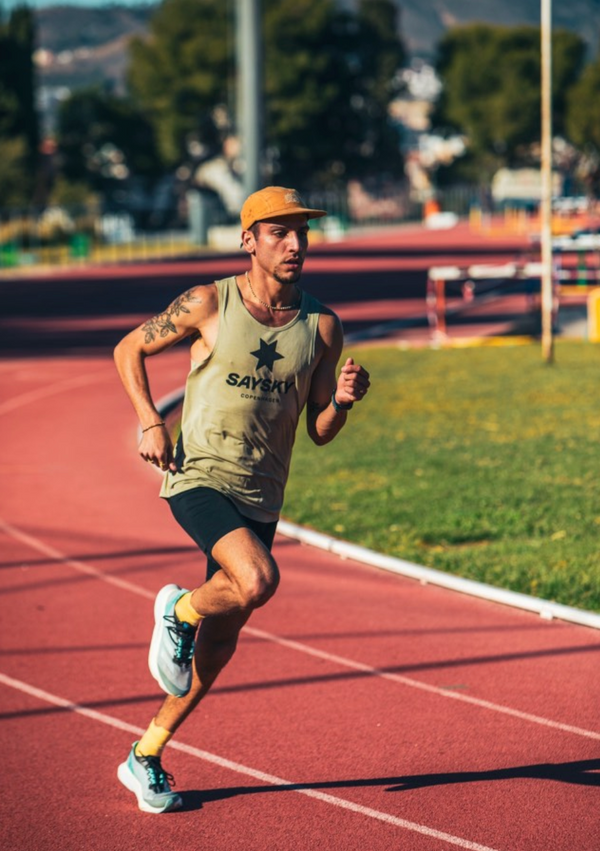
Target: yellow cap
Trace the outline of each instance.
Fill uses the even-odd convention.
[[[298,192],[293,189],[275,186],[269,186],[250,195],[243,204],[240,217],[243,230],[247,230],[256,222],[275,217],[300,213],[306,214],[308,218],[318,218],[328,215],[326,211],[313,209],[306,207]]]

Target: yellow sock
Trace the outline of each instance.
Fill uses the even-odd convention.
[[[193,607],[191,603],[192,592],[187,592],[179,598],[175,606],[175,614],[179,621],[186,622],[196,627],[202,618],[202,617]]]
[[[173,735],[173,733],[166,729],[155,724],[154,718],[148,728],[138,743],[135,749],[136,756],[156,756],[160,757],[166,745]]]

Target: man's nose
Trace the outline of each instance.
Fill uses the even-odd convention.
[[[301,239],[298,233],[294,231],[289,231],[287,235],[287,241],[288,247],[293,248],[297,252],[301,252],[302,243]]]

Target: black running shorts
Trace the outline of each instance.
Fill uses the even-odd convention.
[[[206,487],[197,487],[172,496],[167,500],[175,519],[206,555],[208,560],[207,573],[207,581],[220,567],[212,557],[212,550],[215,544],[228,533],[239,528],[249,528],[262,542],[269,551],[271,550],[277,525],[277,521],[267,523],[256,521],[242,515],[233,501],[216,490]]]

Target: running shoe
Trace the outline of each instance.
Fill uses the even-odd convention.
[[[174,782],[172,775],[166,773],[162,766],[160,756],[135,756],[136,741],[133,745],[126,761],[119,765],[117,773],[118,778],[125,787],[136,795],[139,809],[145,812],[158,814],[179,808],[183,805],[181,796],[172,792],[171,787]]]
[[[166,585],[158,594],[154,606],[155,624],[149,654],[149,664],[150,672],[164,691],[176,697],[184,696],[190,691],[192,676],[192,663],[195,643],[196,627],[181,621],[175,616],[175,606],[180,597],[188,591],[174,584]]]

